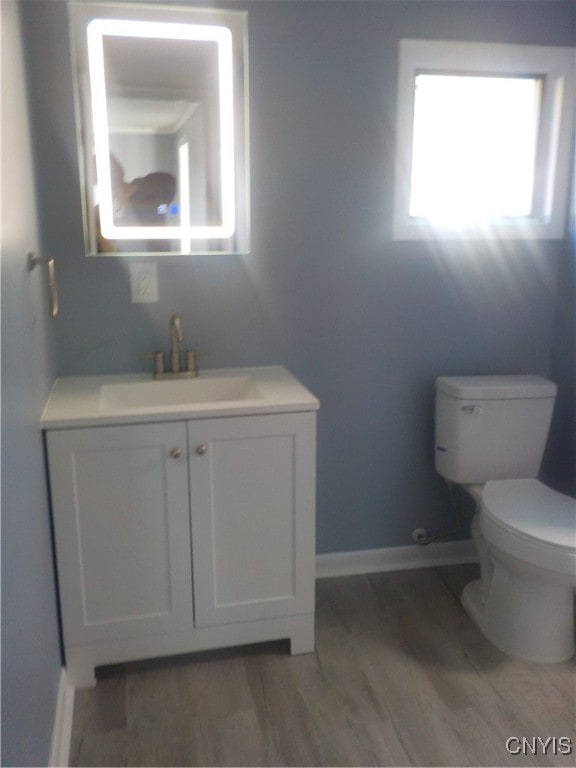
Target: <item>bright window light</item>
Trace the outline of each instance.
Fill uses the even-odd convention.
[[[397,240],[449,239],[552,239],[565,237],[574,121],[575,69],[574,48],[478,43],[413,39],[400,41],[398,80],[393,237]]]
[[[490,217],[529,216],[532,212],[541,80],[536,78],[487,77],[432,74],[418,74],[415,79],[415,95],[410,208],[410,216],[459,223],[481,222]]]

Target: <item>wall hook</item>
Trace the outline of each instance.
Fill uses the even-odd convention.
[[[51,317],[56,317],[58,313],[58,300],[56,284],[55,269],[55,263],[53,257],[42,257],[37,255],[33,252],[26,253],[27,269],[32,272],[37,265],[47,265],[48,275],[49,304]]]

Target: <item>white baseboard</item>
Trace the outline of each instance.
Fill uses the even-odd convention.
[[[472,540],[450,542],[434,543],[424,546],[415,545],[377,549],[320,554],[316,556],[316,577],[319,578],[400,570],[477,562],[478,558]]]
[[[75,689],[68,681],[66,669],[62,667],[60,678],[57,697],[56,709],[49,760],[49,768],[64,767],[69,765]]]

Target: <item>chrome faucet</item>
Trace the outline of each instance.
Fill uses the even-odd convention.
[[[180,370],[180,344],[183,340],[183,333],[181,319],[178,314],[174,314],[171,318],[170,323],[170,368],[172,373],[178,373]]]
[[[165,354],[161,351],[154,352],[153,354],[143,356],[143,359],[152,359],[154,362],[154,378],[160,378],[168,377],[189,378],[198,376],[199,372],[197,362],[197,358],[207,353],[194,349],[188,349],[183,357],[181,353],[180,345],[183,340],[183,332],[181,318],[177,313],[171,316],[169,329],[170,343],[169,362],[167,368],[165,365]]]

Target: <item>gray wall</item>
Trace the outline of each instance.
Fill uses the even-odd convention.
[[[209,366],[285,363],[320,397],[318,505],[319,551],[332,551],[406,544],[415,524],[437,529],[450,522],[443,487],[433,471],[431,457],[433,380],[439,374],[535,371],[554,376],[561,388],[546,464],[546,477],[557,486],[574,493],[574,219],[569,240],[557,243],[451,244],[401,244],[390,242],[397,40],[404,35],[565,45],[574,43],[574,5],[570,2],[489,2],[237,2],[250,10],[253,248],[249,257],[167,258],[159,264],[160,302],[152,305],[130,305],[126,259],[84,259],[65,2],[24,2],[22,8],[32,103],[39,206],[43,224],[41,239],[37,236],[23,74],[14,2],[2,0],[2,142],[3,215],[2,254],[2,765],[41,765],[47,762],[60,662],[46,491],[38,421],[53,375],[145,370],[138,356],[167,343],[168,316],[181,312],[188,340],[210,350]],[[62,313],[54,323],[47,322],[45,275],[25,272],[23,257],[41,241],[43,251],[57,258]]]
[[[11,0],[0,2],[2,42],[2,251],[1,257],[2,355],[2,570],[2,765],[47,765],[55,710],[56,695],[61,666],[48,508],[39,418],[53,378],[51,341],[46,296],[46,275],[38,268],[33,272],[26,271],[25,254],[31,250],[39,251],[22,53],[20,43],[17,4]]]
[[[374,2],[235,2],[235,8],[249,8],[252,201],[252,251],[249,256],[167,257],[159,263],[159,303],[131,305],[126,260],[83,258],[71,80],[64,4],[26,2],[27,32],[36,93],[36,135],[41,157],[40,180],[48,246],[58,258],[62,312],[55,325],[58,375],[146,370],[140,356],[167,345],[168,319],[174,311],[182,315],[187,342],[209,350],[208,367],[283,363],[320,397],[318,460],[318,549],[323,552],[409,544],[411,530],[419,524],[436,531],[452,523],[444,488],[432,465],[433,383],[436,375],[528,372],[550,374],[559,275],[569,251],[567,242],[435,243],[394,243],[391,239],[397,43],[403,36],[566,45],[574,43],[574,5],[568,1]]]
[[[566,254],[560,268],[560,278],[556,304],[556,313],[551,365],[551,377],[558,383],[559,387],[549,442],[543,465],[543,479],[558,490],[564,493],[576,496],[576,182],[572,188],[572,201]],[[572,178],[576,181],[576,172]]]

